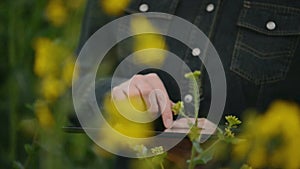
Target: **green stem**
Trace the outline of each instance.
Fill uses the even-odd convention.
[[[35,152],[35,150],[38,145],[38,135],[39,131],[40,130],[36,129],[33,137],[33,142],[32,140],[31,146],[32,146],[34,150]],[[30,153],[32,154],[29,154],[26,160],[24,165],[24,169],[30,168],[29,167],[29,166],[34,156],[34,153]]]
[[[192,79],[192,87],[194,88],[192,88],[194,100],[194,116],[195,122],[194,124],[197,128],[198,126],[198,119],[199,105],[200,107],[199,102],[200,98],[198,86],[198,79],[195,79],[198,77],[194,77],[194,79]],[[192,149],[191,156],[189,166],[188,168],[190,169],[194,169],[195,168],[194,159],[196,155],[196,149],[193,144]]]
[[[192,146],[192,149],[190,161],[188,169],[194,169],[195,166],[194,162],[193,158],[194,159],[196,154],[196,150],[194,146]]]
[[[9,5],[9,10],[8,8],[9,13],[8,32],[9,37],[8,42],[8,55],[10,72],[12,75],[9,80],[8,86],[10,105],[9,103],[10,115],[10,150],[9,157],[11,161],[15,160],[16,153],[17,127],[16,129],[17,123],[17,108],[18,88],[15,81],[15,75],[14,70],[16,66],[16,53],[17,49],[16,46],[14,33],[16,21],[16,19],[14,15],[15,11],[15,4],[16,2],[11,1]]]
[[[163,163],[161,161],[160,165],[161,169],[164,169]]]

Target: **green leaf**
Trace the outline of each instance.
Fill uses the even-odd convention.
[[[201,74],[201,72],[199,71],[193,71],[195,72],[190,72],[185,74],[185,78],[198,78]]]
[[[34,148],[29,144],[25,144],[24,147],[25,150],[28,155],[29,155],[33,153],[34,153]]]
[[[31,104],[25,104],[25,107],[30,110],[34,111],[34,106]]]
[[[211,151],[207,151],[194,158],[193,162],[194,162],[195,165],[202,164],[206,164],[213,159],[214,151],[214,149],[209,150]]]

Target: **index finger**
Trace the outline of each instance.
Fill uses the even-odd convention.
[[[158,104],[161,112],[162,113],[162,117],[163,123],[166,128],[170,128],[173,122],[173,117],[171,108],[172,102],[169,98],[169,97],[164,85],[158,75],[157,75],[153,73],[146,75],[147,78],[146,79],[148,82],[152,87],[155,90]],[[157,92],[158,91],[160,92]]]

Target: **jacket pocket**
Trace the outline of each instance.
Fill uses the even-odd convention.
[[[300,8],[293,8],[285,6],[263,3],[244,1],[244,5],[242,9],[237,23],[238,29],[238,33],[235,45],[232,59],[230,69],[234,72],[246,79],[256,84],[260,84],[276,82],[285,79],[287,73],[289,69],[298,41],[300,33]]]

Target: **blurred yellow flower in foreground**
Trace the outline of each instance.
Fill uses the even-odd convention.
[[[49,77],[43,78],[41,88],[41,92],[43,96],[46,100],[52,101],[57,99],[65,90],[65,86],[63,82],[58,79],[52,76],[47,76]]]
[[[149,133],[145,133],[145,131],[151,131],[152,127],[152,125],[148,123],[141,123],[132,121],[127,118],[133,118],[140,113],[144,114],[146,118],[150,116],[150,113],[147,113],[147,108],[143,100],[139,97],[131,97],[130,100],[126,99],[123,100],[113,101],[111,97],[109,96],[105,99],[104,103],[105,111],[106,112],[108,117],[107,119],[110,124],[114,129],[127,136],[132,137],[141,138],[146,137],[150,134]]]
[[[39,123],[42,128],[51,128],[54,124],[55,122],[51,112],[46,102],[41,100],[37,100],[34,105],[34,110],[37,117]]]
[[[57,56],[53,55],[53,51],[56,51],[55,46],[51,40],[47,38],[37,38],[34,45],[35,53],[35,57],[34,72],[40,77],[44,76],[48,74],[54,74],[58,71],[57,68],[56,57]]]
[[[247,138],[247,141],[244,141],[236,145],[234,149],[234,153],[237,158],[240,159],[246,158],[249,165],[255,168],[273,168],[296,169],[300,168],[300,131],[300,108],[296,104],[280,101],[276,101],[278,102],[273,103],[266,113],[265,115],[257,117],[251,117],[245,120],[246,124],[244,133],[240,136]]]
[[[136,34],[140,32],[155,32],[153,33],[137,35],[134,37],[133,48],[134,52],[145,49],[149,49],[147,52],[139,53],[134,54],[134,60],[135,64],[140,64],[152,66],[156,67],[160,67],[163,64],[166,57],[164,52],[161,50],[167,50],[167,46],[165,40],[165,39],[162,35],[158,34],[153,34],[155,33],[159,33],[159,30],[156,29],[154,25],[152,25],[150,21],[146,18],[142,16],[138,16],[140,17],[134,17],[131,21],[131,27],[133,34]],[[160,50],[154,50],[156,49],[162,49]]]
[[[137,113],[143,113],[147,116],[145,112],[142,112],[147,110],[144,102],[138,97],[133,97],[129,99],[131,100],[126,99],[117,101],[113,101],[111,97],[107,96],[104,101],[104,108],[106,119],[109,124],[114,130],[121,135],[114,134],[105,129],[103,134],[102,132],[101,138],[103,142],[104,142],[112,148],[117,149],[124,146],[133,146],[141,143],[132,141],[127,143],[120,135],[125,137],[138,138],[146,138],[151,135],[150,130],[151,132],[154,126],[150,123],[141,123],[132,121],[123,116],[129,117]]]
[[[62,77],[64,84],[66,84],[69,88],[72,84],[73,73],[75,74],[75,78],[77,74],[77,70],[75,68],[75,59],[73,57],[69,57],[67,58],[66,59],[62,69]]]
[[[100,5],[105,13],[109,15],[113,15],[114,16],[122,14],[127,6],[129,5],[130,1],[131,0],[99,0]]]
[[[46,14],[45,14],[48,21],[52,24],[57,27],[62,26],[66,21],[68,17],[68,13],[67,9],[64,5],[62,0],[49,0],[48,4],[46,8]]]
[[[55,100],[64,93],[67,88],[71,86],[75,64],[75,60],[73,56],[69,50],[64,46],[53,41],[47,38],[37,38],[34,45],[35,53],[35,58],[34,71],[41,79],[41,84],[40,91],[44,99],[51,101]],[[75,78],[76,76],[76,71],[75,72]]]

